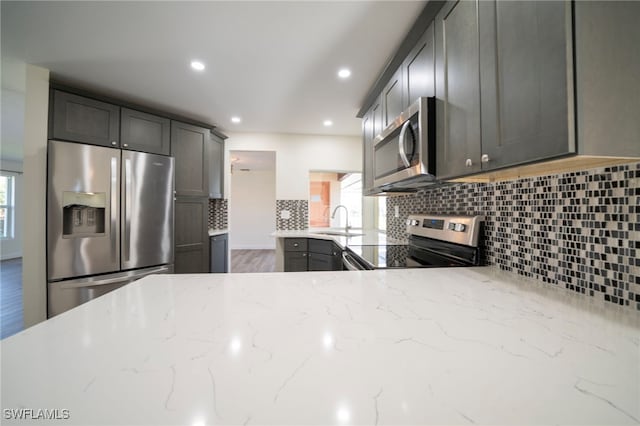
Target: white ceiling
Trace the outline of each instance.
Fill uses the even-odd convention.
[[[328,1],[250,2],[244,1],[208,2],[13,2],[1,1],[2,56],[51,69],[53,78],[187,116],[218,126],[224,131],[276,132],[314,134],[356,135],[360,133],[360,120],[355,117],[365,96],[425,5],[426,1]],[[194,57],[207,64],[204,73],[195,73],[188,65]],[[347,81],[339,80],[335,74],[342,67],[349,67],[353,74]],[[237,125],[229,122],[232,115],[240,116],[243,122]],[[321,123],[329,118],[335,124],[328,129]]]

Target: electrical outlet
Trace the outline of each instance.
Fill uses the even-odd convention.
[[[399,218],[399,207],[400,206],[396,205],[395,204],[394,209],[395,218]]]

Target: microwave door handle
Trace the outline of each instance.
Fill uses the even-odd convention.
[[[411,164],[407,156],[404,143],[407,130],[411,124],[410,120],[407,120],[402,127],[400,132],[398,144],[398,149],[400,157],[405,167],[409,168]]]

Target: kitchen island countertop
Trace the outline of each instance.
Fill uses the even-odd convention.
[[[13,421],[7,409],[67,409],[69,418],[55,424],[178,424],[182,425],[245,424],[634,424],[640,421],[640,315],[635,311],[610,305],[560,289],[496,272],[492,267],[328,272],[246,274],[159,275],[147,277],[1,341],[3,424],[49,424],[45,421]]]
[[[324,228],[312,228],[305,230],[282,230],[276,231],[270,235],[277,238],[311,238],[331,240],[335,242],[344,249],[348,246],[367,245],[407,245],[407,239],[398,239],[390,237],[386,233],[375,230],[351,230],[355,235],[350,236],[338,235],[329,235],[322,232],[331,232],[342,231],[339,229],[334,229],[328,230]]]

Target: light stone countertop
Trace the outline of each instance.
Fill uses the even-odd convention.
[[[209,237],[226,234],[229,232],[228,229],[209,229],[208,232]]]
[[[140,424],[206,425],[217,424],[602,424],[637,424],[640,420],[640,313],[509,275],[497,274],[493,268],[409,269],[343,272],[166,275],[149,276],[2,341],[2,409],[69,409],[70,418],[55,424],[93,425]],[[50,424],[42,420],[26,422],[8,420],[3,410],[3,424]]]
[[[362,229],[351,230],[351,232],[362,234],[351,236],[328,235],[322,233],[327,228],[312,228],[307,230],[277,231],[270,235],[277,238],[313,238],[331,240],[335,242],[340,246],[344,248],[350,245],[354,246],[359,245],[383,245],[387,244],[396,245],[403,245],[407,244],[407,240],[401,240],[390,237],[387,237],[386,233],[375,230],[360,230]],[[340,231],[340,229],[332,229],[332,231]]]

